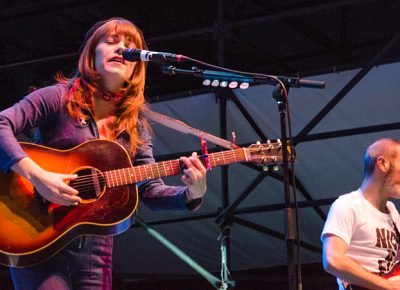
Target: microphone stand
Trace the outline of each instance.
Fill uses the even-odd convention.
[[[293,209],[291,205],[290,192],[289,185],[290,187],[289,170],[289,158],[287,148],[288,148],[287,137],[286,117],[287,111],[287,106],[288,88],[284,87],[284,83],[276,84],[273,94],[273,98],[277,101],[280,118],[280,125],[282,148],[283,148],[282,155],[283,180],[284,188],[285,210],[284,214],[285,228],[285,236],[287,252],[288,280],[289,290],[301,289],[300,282],[296,274],[296,267],[294,251],[295,251],[295,228],[293,216]],[[297,285],[298,281],[300,285]]]
[[[295,254],[294,256],[295,244],[295,236],[294,213],[290,197],[290,183],[289,160],[292,162],[292,151],[289,147],[290,157],[288,153],[288,145],[291,147],[287,140],[287,123],[288,93],[289,87],[293,87],[297,88],[302,87],[317,88],[321,89],[325,87],[325,83],[320,81],[306,80],[294,77],[276,76],[239,72],[223,68],[220,69],[223,71],[203,70],[194,67],[190,70],[178,69],[171,65],[162,67],[162,73],[173,76],[179,74],[190,75],[208,80],[214,80],[207,83],[216,86],[222,86],[223,82],[225,87],[234,88],[231,84],[234,83],[237,87],[237,82],[248,84],[240,88],[247,88],[249,84],[265,84],[274,85],[273,98],[277,101],[280,118],[280,125],[282,148],[282,160],[285,208],[284,218],[285,220],[285,236],[287,252],[288,278],[288,285],[290,290],[301,290],[302,286],[301,282],[300,271],[296,272]],[[292,184],[293,188],[295,188],[295,184]],[[297,241],[299,246],[301,241]],[[297,268],[300,269],[300,264]]]

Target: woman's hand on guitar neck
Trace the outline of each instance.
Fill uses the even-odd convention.
[[[184,184],[187,185],[189,193],[189,197],[192,199],[200,198],[204,196],[207,188],[206,181],[206,169],[201,162],[198,157],[196,151],[189,157],[181,157],[180,160],[184,163],[186,167],[183,171],[183,175],[181,179]]]
[[[62,174],[46,171],[36,164],[33,160],[27,157],[21,159],[10,168],[14,171],[29,180],[42,197],[52,203],[67,206],[76,205],[82,200],[78,195],[78,191],[68,185],[69,182],[76,179],[77,175],[67,174]]]

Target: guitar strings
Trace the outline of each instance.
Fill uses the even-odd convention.
[[[109,173],[111,175],[112,171],[115,176],[111,176],[107,179],[114,179],[118,180],[127,179],[127,173],[129,174],[128,176],[132,177],[129,171],[138,171],[139,175],[143,175],[150,176],[155,178],[156,176],[165,174],[169,174],[169,172],[174,173],[179,169],[179,166],[175,166],[169,165],[169,168],[164,168],[166,162],[162,162],[158,164],[151,164],[130,168],[126,168],[108,171],[105,174]],[[104,176],[100,173],[94,174],[83,175],[79,176],[74,183],[78,186],[86,184],[91,184],[93,179],[97,177],[98,178]],[[233,159],[229,158],[224,158],[224,160],[230,162],[236,160],[236,158]],[[217,164],[216,161],[212,163]]]
[[[122,185],[126,185],[126,182],[129,178],[130,183],[138,182],[137,177],[133,182],[131,178],[136,176],[130,173],[137,171],[138,175],[154,178],[165,176],[169,174],[174,174],[179,172],[179,160],[172,160],[158,163],[142,165],[136,167],[111,170],[104,173],[104,175],[100,173],[92,174],[82,175],[72,182],[74,187],[79,191],[84,192],[88,189],[92,189],[95,182],[94,180],[100,181],[101,185],[101,179],[105,179],[104,183],[107,184],[107,180],[111,184],[117,183],[117,186]],[[224,151],[212,154],[209,158],[214,167],[220,164],[225,164],[235,162],[238,160],[244,160],[245,153],[244,155],[243,147],[239,149],[234,149],[230,151]],[[199,159],[203,159],[200,155]],[[165,168],[167,164],[169,168]],[[113,172],[114,176],[111,176]]]
[[[105,175],[109,174],[111,176],[105,178],[114,181],[120,181],[127,180],[127,172],[130,180],[131,180],[132,176],[129,171],[138,171],[138,174],[141,175],[148,176],[152,178],[161,177],[164,173],[164,175],[168,175],[170,173],[177,173],[180,166],[173,166],[169,164],[169,168],[165,168],[165,164],[173,162],[177,164],[178,160],[173,161],[166,161],[156,164],[151,164],[130,168],[119,169],[115,170],[107,171]],[[95,178],[99,179],[104,176],[98,172],[96,175],[92,174],[79,176],[74,183],[77,187],[84,188],[81,186],[88,185],[92,185]],[[236,158],[227,157],[222,159],[229,162],[236,161]],[[217,164],[216,160],[212,160],[215,158],[210,158],[212,163]],[[221,155],[220,153],[215,155]],[[111,174],[114,173],[114,176]],[[134,181],[137,182],[137,180]]]

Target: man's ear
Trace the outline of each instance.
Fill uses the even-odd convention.
[[[377,159],[376,164],[377,169],[378,169],[382,172],[387,173],[390,169],[390,163],[388,159],[383,156],[379,156]]]

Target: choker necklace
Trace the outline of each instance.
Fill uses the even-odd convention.
[[[115,103],[119,102],[123,99],[124,95],[123,93],[115,93],[107,91],[102,94],[99,95],[101,99],[107,102],[110,102]]]
[[[123,99],[124,95],[123,93],[115,93],[107,91],[97,95],[103,100],[107,102],[117,103],[121,101]],[[78,77],[74,79],[74,80],[70,85],[68,95],[68,101],[72,101],[74,99],[74,95],[76,91],[81,85],[81,79],[82,78]]]

